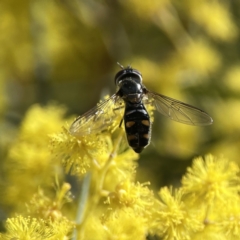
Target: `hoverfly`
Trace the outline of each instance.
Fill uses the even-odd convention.
[[[117,88],[116,93],[76,119],[72,124],[70,128],[70,133],[75,136],[82,136],[95,133],[100,132],[109,127],[119,116],[121,113],[120,127],[123,120],[124,122],[126,135],[129,145],[136,153],[140,153],[150,142],[151,134],[151,120],[145,106],[150,103],[159,113],[175,121],[186,124],[200,126],[209,125],[213,123],[212,118],[205,112],[195,107],[166,96],[148,90],[142,83],[142,74],[136,69],[134,69],[130,66],[125,68],[118,63],[121,69],[115,76],[115,83]]]

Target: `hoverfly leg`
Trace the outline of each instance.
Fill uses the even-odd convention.
[[[119,125],[119,127],[120,129],[123,121],[123,118],[122,118]]]
[[[121,106],[113,109],[114,112],[118,110],[123,108],[125,106]]]
[[[113,109],[113,114],[114,112],[115,116],[117,115],[117,111],[122,109],[124,106],[121,106]]]

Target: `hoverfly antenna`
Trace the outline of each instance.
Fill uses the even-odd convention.
[[[121,65],[118,61],[117,63],[121,69],[124,69],[123,65]]]

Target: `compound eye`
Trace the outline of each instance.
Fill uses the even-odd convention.
[[[121,80],[122,80],[124,75],[126,74],[126,70],[124,69],[120,71],[116,74],[115,78],[115,82],[116,84]]]
[[[122,70],[117,73],[115,77],[115,84],[117,84],[122,80],[126,79],[130,79],[130,78],[139,83],[142,83],[142,76],[140,72],[138,70],[130,68],[126,68]]]
[[[132,69],[132,73],[137,77],[139,83],[142,83],[142,76],[141,72],[135,69]]]
[[[141,72],[136,69],[132,69],[132,72],[142,77],[142,76]]]

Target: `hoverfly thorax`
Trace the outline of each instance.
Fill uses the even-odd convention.
[[[117,94],[125,101],[134,103],[138,103],[141,101],[143,93],[142,81],[142,77],[141,73],[138,70],[134,69],[133,70],[130,66],[118,72],[115,77],[115,83],[117,86]]]
[[[125,79],[120,82],[118,86],[119,89],[117,93],[125,102],[134,103],[132,104],[140,103],[142,99],[143,95],[143,88],[141,84],[134,81],[135,80],[129,79]]]

